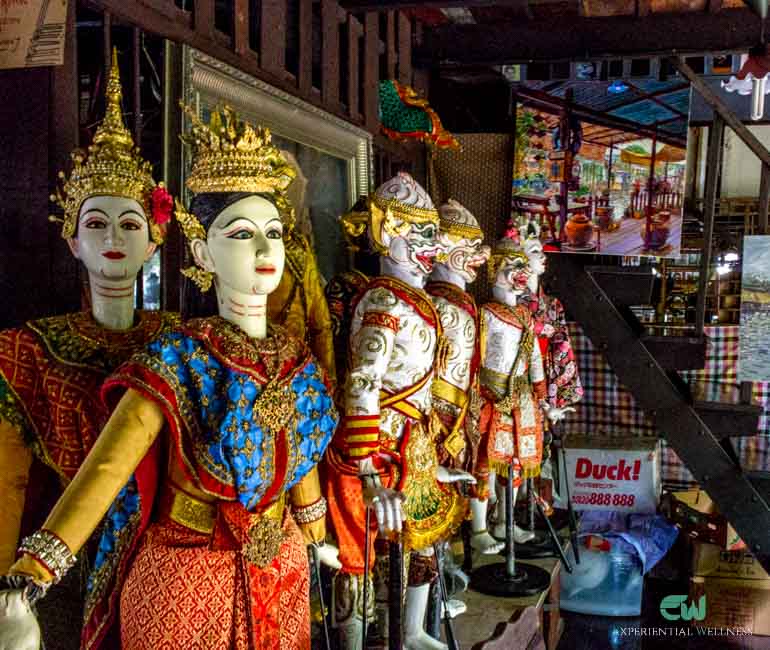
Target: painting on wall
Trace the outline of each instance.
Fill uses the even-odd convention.
[[[518,106],[511,217],[522,215],[539,221],[545,251],[629,256],[676,257],[680,255],[683,216],[682,203],[686,158],[685,149],[657,143],[653,157],[653,141],[632,133],[620,134],[623,140],[607,145],[606,130],[571,118],[568,139],[561,134],[566,130],[562,116],[524,106]]]
[[[744,236],[744,243],[741,290],[740,334],[738,376],[740,382],[770,381],[770,236]]]

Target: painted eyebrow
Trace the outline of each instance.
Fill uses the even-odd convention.
[[[127,215],[134,215],[138,217],[143,220],[146,220],[146,218],[136,211],[132,209],[128,209],[120,214],[117,218],[121,218]]]
[[[220,230],[224,230],[230,226],[230,225],[239,220],[244,220],[248,221],[250,225],[254,225],[250,220],[243,216],[236,216],[228,222],[222,226],[221,225]]]
[[[247,217],[241,216],[236,216],[227,223],[225,225],[221,226],[220,230],[223,230],[227,228],[232,224],[237,221],[242,219],[248,221],[250,225],[254,226],[253,222],[250,221]],[[282,224],[280,218],[275,217],[268,221],[266,225],[273,222],[273,221],[277,221]]]
[[[92,212],[96,212],[100,213],[107,218],[109,218],[109,215],[104,211],[98,208],[91,208],[85,212],[82,216],[81,219],[83,219],[87,216]]]

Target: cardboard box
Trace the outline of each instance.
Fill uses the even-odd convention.
[[[660,447],[657,439],[635,437],[631,438],[602,438],[570,435],[565,441],[566,463],[566,473],[574,510],[609,510],[627,513],[655,513],[661,493],[660,466]]]
[[[697,602],[702,595],[706,595],[706,618],[699,621],[691,621],[693,625],[711,628],[729,628],[745,630],[755,635],[770,635],[770,580],[760,580],[694,577],[690,579],[689,602]]]
[[[696,489],[670,493],[665,496],[663,509],[669,519],[691,538],[703,543],[715,544],[725,550],[732,551],[745,549],[746,545],[726,519],[720,514],[710,497],[703,490]]]
[[[750,552],[746,550],[728,551],[716,545],[696,541],[692,543],[693,550],[691,571],[693,576],[720,578],[728,578],[762,580],[770,580],[770,577]]]

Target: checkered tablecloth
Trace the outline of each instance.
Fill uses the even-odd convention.
[[[583,399],[577,406],[577,412],[566,419],[565,432],[606,436],[658,436],[650,420],[636,404],[632,396],[618,380],[601,353],[595,348],[577,323],[570,323],[570,333],[585,393]],[[706,327],[708,342],[705,368],[695,371],[684,371],[680,374],[690,386],[695,400],[735,403],[740,402],[740,385],[737,379],[739,328],[735,326]],[[770,470],[770,420],[768,413],[770,398],[770,383],[755,382],[752,387],[753,402],[763,406],[764,411],[759,422],[757,436],[749,438],[742,437],[732,439],[744,469],[751,470]],[[672,449],[668,447],[664,439],[662,443],[662,478],[664,486],[673,489],[681,489],[695,484],[693,477]]]

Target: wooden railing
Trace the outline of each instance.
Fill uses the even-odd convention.
[[[412,42],[419,39],[421,25],[400,11],[348,13],[333,0],[134,0],[89,0],[89,5],[103,9],[107,22],[111,17],[147,32],[189,45],[331,113],[376,133],[378,129],[378,81],[382,78],[394,78],[424,91],[427,77],[423,75],[414,76],[412,66]]]

